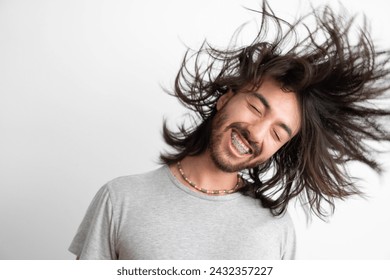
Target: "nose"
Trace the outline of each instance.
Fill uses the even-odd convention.
[[[261,151],[264,147],[265,139],[269,130],[269,125],[268,123],[263,121],[264,122],[257,122],[248,126],[247,128],[250,135],[250,141],[252,141],[251,145],[257,148],[257,150]]]

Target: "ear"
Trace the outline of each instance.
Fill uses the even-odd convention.
[[[217,101],[216,108],[218,112],[229,100],[230,100],[233,95],[233,94],[232,90],[229,90],[228,92],[219,97],[219,99]]]

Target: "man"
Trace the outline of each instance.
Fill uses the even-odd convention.
[[[171,153],[165,152],[160,156],[164,165],[156,170],[143,174],[117,178],[103,186],[93,200],[69,250],[81,259],[293,259],[295,252],[295,234],[291,220],[286,212],[287,204],[297,196],[310,212],[322,218],[334,210],[334,199],[361,193],[343,167],[349,160],[361,161],[380,172],[378,164],[372,157],[367,141],[390,141],[390,135],[381,122],[381,118],[390,116],[390,111],[372,106],[372,101],[386,93],[390,86],[384,82],[389,78],[389,53],[375,49],[366,27],[362,28],[354,43],[350,37],[353,20],[339,16],[326,6],[319,12],[313,12],[291,24],[276,17],[264,0],[260,30],[253,43],[247,46],[221,50],[205,45],[191,57],[186,56],[176,79],[174,95],[186,106],[197,113],[199,118],[192,126],[180,125],[178,131],[171,131],[164,123],[163,138],[173,149]],[[276,32],[267,36],[267,26],[273,22]],[[313,19],[311,26],[304,23]],[[192,62],[194,71],[189,70]]]

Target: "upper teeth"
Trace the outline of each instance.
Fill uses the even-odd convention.
[[[235,148],[242,154],[246,154],[250,152],[250,150],[241,140],[238,136],[237,133],[233,132],[232,133],[232,137],[231,135],[232,142]]]

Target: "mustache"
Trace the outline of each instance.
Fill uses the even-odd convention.
[[[256,156],[260,155],[261,151],[261,149],[258,142],[252,139],[249,131],[240,123],[232,123],[226,128],[227,130],[232,129],[236,130],[239,134],[241,134],[244,139],[248,142],[253,152],[253,155]]]

